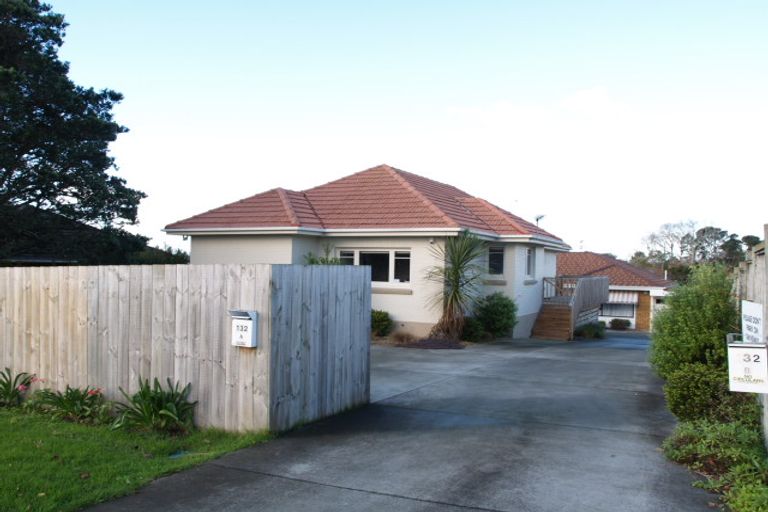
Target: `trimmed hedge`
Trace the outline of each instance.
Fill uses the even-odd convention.
[[[488,335],[484,328],[482,323],[477,319],[473,317],[465,317],[464,321],[464,325],[462,330],[461,339],[465,341],[476,342],[484,341]]]
[[[482,325],[484,330],[494,337],[509,336],[517,323],[517,306],[513,300],[500,292],[496,292],[481,299],[475,308],[475,317]]]
[[[631,323],[628,319],[612,318],[609,324],[611,329],[616,330],[626,330],[630,327]]]
[[[760,407],[753,394],[743,393],[733,393],[729,391],[727,370],[698,363],[687,363],[670,374],[664,387],[664,393],[670,410],[681,422],[702,419],[725,422],[738,421],[758,427],[760,420]]]
[[[388,312],[381,310],[372,310],[371,315],[371,328],[373,335],[381,337],[386,336],[391,332],[394,324]]]
[[[605,322],[592,322],[580,326],[575,329],[574,334],[577,337],[588,339],[601,339],[605,337]]]

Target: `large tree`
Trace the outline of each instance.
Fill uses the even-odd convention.
[[[686,281],[693,265],[705,263],[723,263],[729,267],[736,267],[745,257],[744,244],[748,249],[761,242],[759,237],[749,235],[740,239],[738,235],[714,226],[707,226],[697,229],[694,221],[663,224],[658,230],[644,239],[648,252],[638,251],[632,256],[631,263],[644,267],[667,271],[669,278],[682,282]]]
[[[145,194],[127,186],[124,179],[114,175],[115,163],[108,151],[108,144],[126,129],[113,120],[112,107],[123,98],[119,93],[106,89],[99,91],[77,85],[68,78],[69,65],[57,57],[67,26],[62,15],[50,11],[51,7],[34,0],[0,0],[0,215],[3,219],[2,249],[7,250],[16,238],[30,229],[26,219],[36,211],[44,211],[100,227],[115,227],[136,222],[138,204]]]

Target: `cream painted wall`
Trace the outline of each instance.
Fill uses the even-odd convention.
[[[442,240],[437,237],[431,245],[429,237],[395,237],[381,238],[285,236],[222,235],[218,236],[193,236],[191,244],[191,264],[234,263],[303,264],[305,255],[311,252],[322,256],[324,244],[329,243],[336,256],[341,249],[378,249],[411,251],[411,283],[373,283],[372,308],[388,311],[399,328],[422,335],[440,318],[440,309],[429,307],[430,298],[440,293],[440,285],[426,280],[425,276],[428,268],[439,263],[430,249],[436,244],[443,244]],[[554,277],[556,272],[556,252],[536,247],[536,271],[533,279],[525,277],[527,244],[507,243],[504,252],[504,274],[500,276],[488,276],[488,280],[497,283],[485,285],[486,294],[500,291],[514,299],[518,307],[519,322],[512,334],[516,337],[528,337],[541,305],[543,277]]]
[[[191,245],[190,264],[205,264],[254,263],[277,264],[293,264],[292,247],[292,240],[290,236],[259,236],[222,235],[218,236],[191,236]]]
[[[305,256],[311,252],[318,256],[324,255],[323,248],[325,241],[318,240],[318,237],[297,236],[293,238],[292,253],[292,264],[305,264]]]
[[[439,308],[430,308],[429,301],[432,296],[440,292],[440,285],[426,280],[425,275],[429,267],[439,263],[434,257],[431,251],[430,238],[422,237],[361,238],[334,237],[323,240],[330,242],[336,251],[344,249],[381,249],[411,251],[410,283],[385,283],[373,282],[372,287],[372,308],[389,312],[396,324],[406,323],[435,324],[440,316]],[[434,244],[441,244],[440,240],[436,239]]]
[[[504,258],[504,275],[489,275],[485,289],[486,294],[501,292],[510,297],[515,301],[518,307],[518,324],[513,332],[513,337],[529,337],[534,322],[541,308],[543,280],[544,277],[554,277],[556,273],[556,252],[537,247],[536,254],[535,275],[531,278],[525,275],[526,269],[528,245],[514,243],[505,245]]]

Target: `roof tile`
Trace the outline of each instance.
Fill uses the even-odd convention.
[[[668,288],[675,285],[674,281],[666,280],[647,269],[641,268],[608,255],[591,252],[570,252],[557,254],[557,275],[566,277],[599,276],[608,276],[611,285],[620,286],[658,287]]]
[[[381,165],[301,192],[278,189],[271,190],[168,225],[167,229],[278,227],[345,228],[371,229],[382,228],[467,228],[503,235],[540,235],[560,241],[558,237],[486,201],[474,197],[455,187],[385,165]]]

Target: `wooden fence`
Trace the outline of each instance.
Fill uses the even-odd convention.
[[[67,385],[102,387],[108,399],[120,399],[119,387],[130,393],[136,390],[139,377],[192,383],[192,398],[199,401],[196,411],[197,424],[230,430],[287,429],[299,422],[310,421],[369,401],[370,271],[367,267],[333,266],[245,265],[165,265],[137,266],[0,268],[0,366],[33,373],[46,380],[45,386],[61,390]],[[259,346],[256,350],[231,346],[229,309],[259,311]]]
[[[763,305],[763,319],[768,319],[768,261],[765,254],[766,242],[768,238],[768,223],[764,227],[764,242],[755,247],[748,252],[746,261],[740,265],[738,270],[736,288],[740,299],[756,302]],[[768,446],[768,395],[762,393],[759,397],[763,405],[763,416],[762,421],[764,440],[765,445]]]

